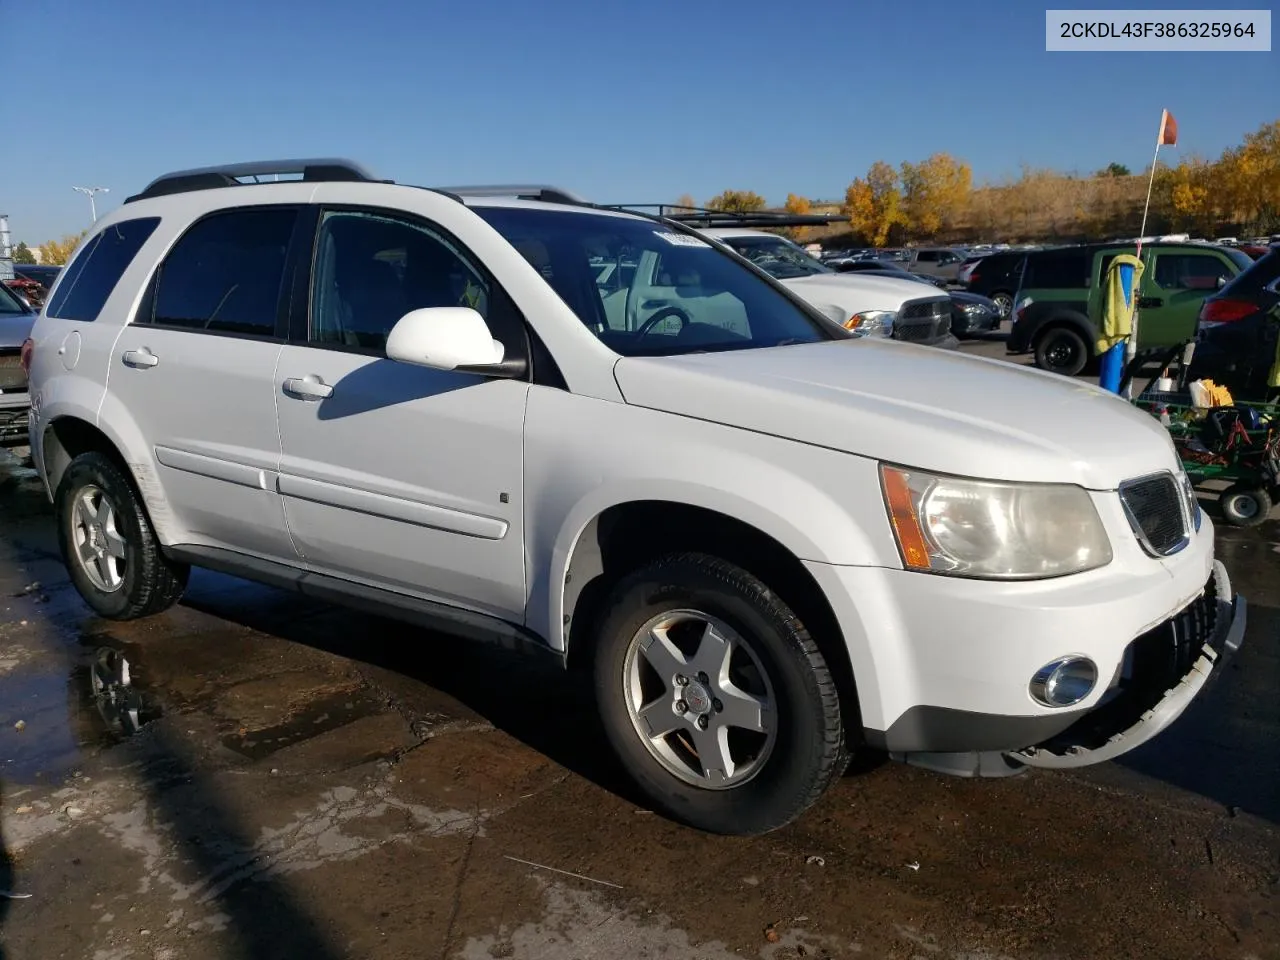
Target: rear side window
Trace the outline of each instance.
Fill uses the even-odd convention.
[[[110,225],[91,239],[85,249],[75,257],[66,276],[45,311],[48,316],[82,322],[94,321],[124,272],[160,222],[159,218],[151,217],[123,221]]]
[[[139,319],[153,325],[205,331],[271,337],[276,335],[279,304],[287,251],[298,214],[297,208],[253,207],[218,213],[198,221],[177,242],[160,266],[150,313]]]
[[[1051,289],[1062,289],[1087,288],[1092,257],[1089,252],[1067,252],[1028,257],[1023,282],[1024,287]]]

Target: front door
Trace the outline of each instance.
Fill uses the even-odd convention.
[[[438,226],[403,214],[347,208],[323,210],[317,231],[305,340],[287,345],[279,361],[275,387],[283,455],[280,482],[288,524],[307,569],[456,605],[518,622],[523,619],[525,596],[523,533],[523,425],[528,382],[437,370],[388,360],[384,348],[388,331],[409,310],[431,306],[472,306],[485,316],[510,357],[527,350],[498,314],[515,308],[473,257]]]
[[[1183,249],[1157,250],[1144,273],[1139,310],[1139,341],[1142,348],[1170,346],[1194,338],[1197,327],[1197,318],[1204,300],[1219,288],[1219,282],[1230,280],[1238,271],[1223,257],[1211,250],[1200,251]]]
[[[196,222],[174,244],[155,273],[136,317],[116,338],[108,380],[105,415],[132,426],[148,441],[150,461],[134,467],[140,483],[159,482],[167,512],[187,543],[229,549],[267,559],[296,563],[274,479],[281,453],[275,419],[274,369],[284,341],[280,305],[287,255],[299,207],[247,207],[213,214]]]

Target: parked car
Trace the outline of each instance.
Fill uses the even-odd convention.
[[[901,262],[888,260],[871,259],[867,260],[846,260],[828,265],[840,273],[853,273],[874,276],[884,276],[892,278],[909,279],[926,282],[933,286],[945,288],[947,283],[939,278],[911,272],[904,267]]]
[[[12,287],[18,290],[37,311],[46,299],[48,293],[62,268],[54,265],[24,265],[14,266],[14,280],[9,282]]]
[[[960,290],[949,290],[948,294],[951,304],[951,334],[959,340],[998,329],[1001,319],[998,305],[988,298]],[[868,275],[911,279],[932,286],[942,286],[945,282],[937,278],[910,273],[895,263],[872,263],[859,266],[853,271],[863,276]]]
[[[955,282],[967,251],[944,247],[918,247],[908,249],[903,264],[909,271],[939,278],[947,282]]]
[[[26,371],[22,355],[24,342],[28,341],[37,313],[5,285],[0,283],[0,447],[9,448],[28,445],[28,418],[30,403]]]
[[[1133,247],[1102,244],[1064,247],[1027,253],[1008,345],[1009,353],[1034,352],[1037,367],[1074,377],[1094,360],[1101,325],[1107,267],[1116,255],[1135,252]],[[1254,261],[1233,248],[1181,242],[1157,243],[1143,247],[1144,270],[1139,289],[1137,351],[1147,351],[1192,339],[1196,333],[1197,315],[1205,298],[1244,270]]]
[[[986,255],[974,266],[969,269],[964,281],[964,288],[970,292],[988,297],[997,304],[1002,320],[1011,317],[1014,295],[1020,284],[1026,252],[997,252]]]
[[[774,233],[744,228],[704,228],[700,232],[723,243],[783,283],[788,285],[834,320],[858,331],[928,346],[954,348],[959,345],[950,332],[950,302],[941,291],[925,293],[909,278],[863,276],[843,273],[815,259],[789,240]]]
[[[247,163],[165,175],[103,217],[57,282],[28,342],[34,463],[53,505],[56,539],[76,590],[100,618],[133,621],[176,604],[195,565],[543,654],[591,679],[603,731],[649,805],[685,823],[721,833],[760,833],[793,821],[847,769],[850,751],[878,750],[928,768],[967,776],[1079,767],[1112,759],[1148,741],[1178,718],[1241,644],[1247,613],[1214,549],[1214,532],[1159,421],[1098,388],[978,358],[853,335],[825,318],[790,287],[681,222],[602,208],[555,188],[421,188],[390,183],[346,160]],[[593,280],[592,257],[662,262],[662,307],[640,268],[620,301],[608,303]],[[627,299],[649,312],[630,325]]]
[[[1189,374],[1193,378],[1207,377],[1228,387],[1234,397],[1244,400],[1269,400],[1280,394],[1280,389],[1267,383],[1268,374],[1276,359],[1277,338],[1280,334],[1280,245],[1273,245],[1266,254],[1203,302],[1198,317],[1197,342]]]

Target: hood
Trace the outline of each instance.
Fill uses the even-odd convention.
[[[0,349],[19,347],[30,334],[37,316],[33,313],[20,315],[6,314],[0,314]]]
[[[868,310],[886,310],[897,311],[905,301],[921,298],[947,296],[946,292],[930,284],[917,281],[851,273],[831,273],[780,280],[806,300],[815,304],[835,304],[853,313]]]
[[[1112,490],[1124,479],[1179,466],[1169,435],[1155,418],[1094,385],[1006,362],[880,339],[860,339],[670,357],[632,357],[619,360],[614,375],[627,403],[923,469],[963,476],[1014,481],[1067,482],[1098,490]]]

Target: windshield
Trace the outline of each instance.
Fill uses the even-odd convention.
[[[8,288],[4,283],[0,282],[0,315],[25,315],[29,313],[27,309]]]
[[[626,356],[659,355],[768,347],[841,338],[844,332],[833,323],[825,326],[755,273],[701,239],[648,220],[567,210],[481,206],[471,208],[525,256],[582,322],[613,351]]]
[[[721,237],[719,239],[777,279],[791,279],[804,276],[834,273],[832,269],[796,245],[780,237],[752,236]]]

